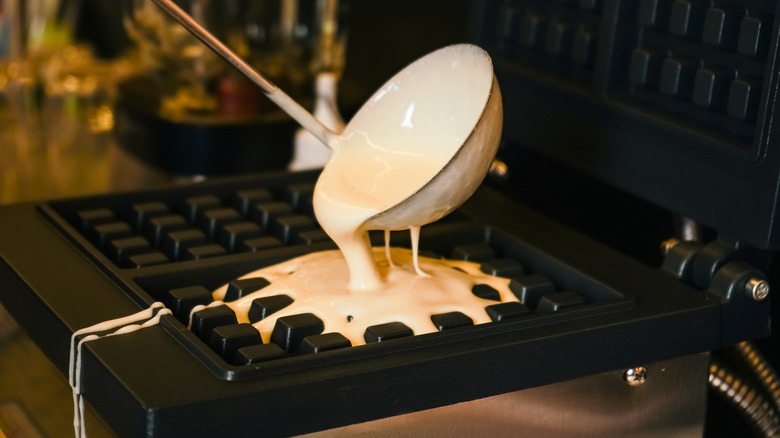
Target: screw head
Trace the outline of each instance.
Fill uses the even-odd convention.
[[[758,278],[752,278],[747,281],[745,288],[745,292],[752,298],[757,301],[762,301],[768,297],[770,288],[769,283],[765,280]]]
[[[646,368],[639,366],[641,367],[630,368],[625,371],[623,375],[623,379],[629,386],[636,387],[642,385],[646,381],[648,372]]]

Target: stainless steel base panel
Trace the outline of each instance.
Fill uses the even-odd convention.
[[[573,380],[458,404],[344,427],[307,435],[311,437],[342,437],[346,436],[377,437],[421,436],[430,437],[477,436],[554,437],[699,437],[703,436],[707,399],[709,354],[699,354],[650,364],[640,364],[645,371],[644,380],[629,377],[623,369]]]

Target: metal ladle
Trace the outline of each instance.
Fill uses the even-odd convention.
[[[494,75],[491,60],[485,51],[473,45],[463,44],[445,47],[421,58],[394,76],[364,104],[342,133],[332,132],[289,96],[251,67],[171,0],[151,0],[194,35],[261,88],[266,96],[332,150],[349,143],[357,135],[364,136],[371,143],[380,142],[382,147],[414,155],[416,150],[405,151],[411,139],[414,147],[434,147],[436,155],[445,157],[442,166],[427,175],[408,175],[417,179],[413,188],[395,203],[367,220],[362,226],[366,229],[399,230],[422,226],[439,219],[465,202],[481,183],[489,169],[497,150],[502,127],[503,111],[499,87]]]

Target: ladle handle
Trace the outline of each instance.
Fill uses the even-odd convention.
[[[325,126],[310,113],[288,95],[250,66],[234,52],[226,46],[216,37],[203,27],[171,0],[151,0],[159,7],[177,21],[191,33],[221,57],[232,65],[254,83],[259,86],[265,95],[307,130],[328,147],[332,148],[332,141],[337,135]]]

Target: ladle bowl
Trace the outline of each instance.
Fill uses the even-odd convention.
[[[366,206],[376,211],[358,228],[396,230],[425,225],[438,219],[455,209],[470,197],[483,180],[496,154],[502,127],[503,112],[500,92],[490,58],[485,51],[473,45],[463,44],[445,47],[422,57],[394,76],[367,101],[341,133],[333,133],[301,106],[250,66],[177,6],[172,0],[152,0],[197,37],[261,88],[268,97],[333,151],[320,179],[334,175],[353,180],[345,183],[361,192],[375,192],[382,201]],[[365,193],[364,199],[377,199],[372,193]],[[364,208],[353,203],[350,207]]]
[[[406,196],[365,222],[364,228],[396,230],[425,225],[441,218],[459,206],[473,194],[485,177],[496,154],[502,130],[503,110],[500,90],[488,54],[476,45],[460,44],[442,48],[422,57],[399,72],[374,94],[349,123],[341,137],[346,139],[355,131],[362,131],[373,140],[368,142],[374,147],[385,146],[396,153],[413,155],[415,160],[423,160],[435,163],[427,167],[429,174],[414,175],[412,170],[402,167],[391,170],[402,173],[407,187]],[[404,160],[401,164],[408,164],[410,160]]]

